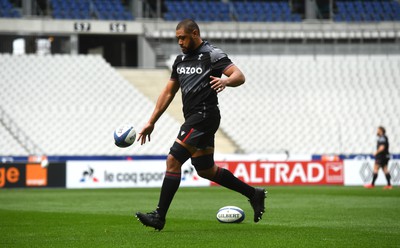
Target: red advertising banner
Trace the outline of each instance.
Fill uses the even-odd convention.
[[[251,185],[343,185],[344,181],[344,169],[342,160],[333,162],[327,161],[307,161],[295,162],[297,161],[283,162],[257,161],[224,161],[222,162],[216,162],[219,166],[227,169],[233,173],[237,177],[243,181]],[[216,185],[214,182],[212,185]]]

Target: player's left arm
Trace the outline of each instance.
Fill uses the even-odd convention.
[[[223,71],[224,75],[228,77],[224,78],[220,78],[212,76],[210,76],[211,80],[210,82],[211,86],[211,88],[217,91],[217,93],[221,92],[223,90],[227,87],[236,87],[242,85],[245,81],[245,77],[241,70],[236,66],[232,65]]]

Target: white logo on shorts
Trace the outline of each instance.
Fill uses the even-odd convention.
[[[183,136],[185,133],[185,131],[181,131],[180,135]]]

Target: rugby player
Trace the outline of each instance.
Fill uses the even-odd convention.
[[[158,98],[154,111],[147,123],[139,133],[138,140],[143,145],[148,141],[157,121],[167,108],[175,96],[176,92],[180,89],[182,93],[183,113],[185,120],[178,133],[177,138],[170,149],[166,162],[166,171],[161,190],[158,205],[154,211],[147,213],[136,212],[136,217],[146,226],[152,227],[159,231],[164,228],[167,212],[181,182],[181,166],[189,159],[199,175],[247,197],[254,211],[254,222],[258,222],[262,218],[265,208],[266,191],[262,188],[255,188],[245,183],[236,177],[228,170],[217,166],[214,162],[214,143],[215,135],[220,123],[220,114],[217,94],[229,87],[236,87],[242,85],[245,81],[245,76],[241,71],[228,57],[226,53],[201,38],[199,27],[196,22],[190,19],[185,19],[176,26],[176,39],[183,53],[177,56],[173,65],[170,79]],[[222,78],[223,73],[226,77]]]

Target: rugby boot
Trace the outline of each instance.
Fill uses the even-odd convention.
[[[146,213],[137,212],[136,215],[137,219],[144,225],[146,226],[155,228],[155,230],[161,231],[164,227],[166,220],[165,222],[165,218],[162,218],[156,210],[151,212],[144,214]]]
[[[262,215],[264,214],[265,210],[265,200],[267,192],[267,191],[261,188],[255,188],[255,193],[254,195],[249,201],[254,211],[254,222],[257,222],[262,219]]]

